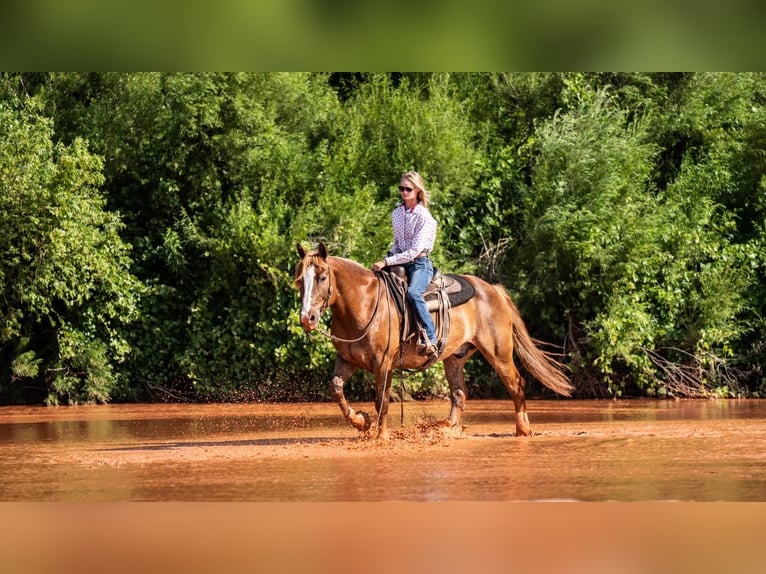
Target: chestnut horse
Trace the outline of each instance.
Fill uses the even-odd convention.
[[[419,369],[428,359],[418,354],[414,338],[400,349],[400,315],[383,281],[376,273],[349,259],[328,255],[326,246],[320,243],[316,251],[308,252],[298,243],[297,250],[301,259],[296,267],[295,282],[301,293],[300,319],[305,332],[318,329],[320,317],[327,308],[332,308],[331,338],[337,351],[333,376],[329,389],[347,421],[360,431],[385,439],[389,437],[387,422],[392,375],[395,369]],[[514,349],[524,368],[545,386],[559,394],[569,397],[573,389],[564,373],[564,367],[536,345],[528,333],[516,307],[503,287],[491,284],[468,274],[466,278],[476,290],[475,296],[466,303],[450,309],[450,332],[437,361],[443,361],[450,389],[451,410],[443,426],[460,428],[467,393],[463,373],[465,362],[478,350],[498,374],[514,401],[516,413],[516,436],[527,436],[531,433],[525,399],[525,383],[513,362]],[[374,373],[377,417],[373,420],[366,412],[357,412],[348,404],[343,391],[344,384],[358,368]]]

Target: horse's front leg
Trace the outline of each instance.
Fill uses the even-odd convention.
[[[332,397],[338,404],[345,419],[361,432],[367,432],[371,426],[370,416],[363,412],[356,412],[348,403],[343,392],[343,388],[346,381],[357,369],[338,355],[335,362],[334,374],[329,386],[329,390]]]
[[[375,404],[377,416],[377,439],[387,440],[391,437],[388,428],[388,413],[390,401],[390,393],[392,378],[392,370],[389,364],[388,368],[383,367],[378,369],[375,375],[376,383],[376,397]]]

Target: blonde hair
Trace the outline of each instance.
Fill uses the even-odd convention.
[[[428,208],[430,203],[428,190],[425,187],[424,181],[420,174],[414,170],[410,170],[402,175],[401,177],[409,180],[417,190],[417,199],[424,207]]]

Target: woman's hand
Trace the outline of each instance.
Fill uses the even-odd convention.
[[[372,271],[376,272],[380,271],[384,268],[386,267],[385,261],[384,260],[380,260],[373,263],[371,267]]]

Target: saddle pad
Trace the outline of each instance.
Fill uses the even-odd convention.
[[[463,276],[454,274],[446,274],[439,277],[431,283],[424,294],[426,302],[437,301],[438,292],[443,289],[447,295],[449,299],[451,307],[456,307],[470,300],[475,294],[475,289]]]

